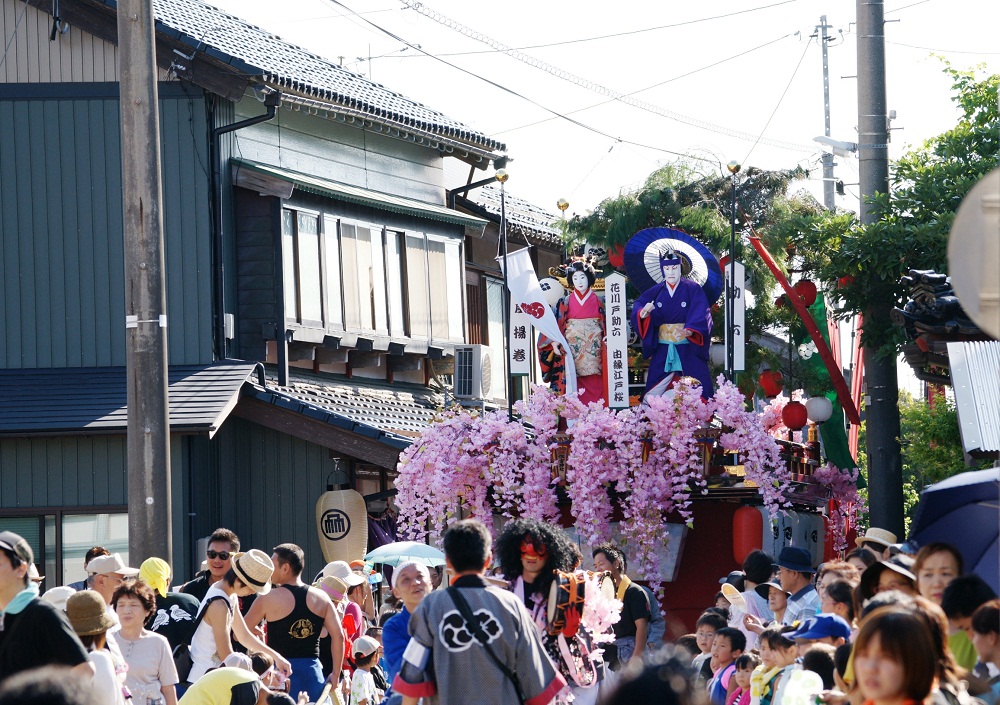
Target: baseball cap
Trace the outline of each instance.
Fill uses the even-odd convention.
[[[357,656],[368,657],[380,647],[378,641],[372,637],[366,636],[361,636],[353,643],[353,654]]]
[[[332,561],[325,566],[323,572],[323,576],[335,577],[339,578],[345,582],[349,588],[366,582],[365,578],[352,570],[346,561]]]
[[[851,633],[851,627],[849,623],[838,615],[830,614],[820,614],[804,621],[796,631],[785,634],[787,638],[794,640],[798,639],[815,640],[830,637],[848,639]]]
[[[719,579],[719,584],[725,584],[727,583],[736,587],[739,589],[743,587],[745,577],[745,573],[741,570],[731,571],[727,576]]]
[[[95,557],[86,567],[87,574],[98,575],[105,575],[116,573],[128,577],[139,575],[139,569],[126,566],[120,554],[115,552],[114,554]]]
[[[4,531],[0,533],[0,548],[7,550],[11,552],[19,558],[22,562],[30,564],[34,562],[34,557],[32,549],[25,539],[16,533],[9,531]]]

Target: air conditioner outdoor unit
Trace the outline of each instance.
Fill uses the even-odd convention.
[[[454,396],[459,399],[483,399],[489,396],[492,386],[492,368],[490,350],[486,345],[461,345],[455,347],[454,382]]]

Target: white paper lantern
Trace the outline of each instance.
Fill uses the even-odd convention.
[[[808,399],[805,403],[808,418],[815,423],[822,423],[829,419],[832,415],[833,407],[831,400],[825,396],[816,396]]]

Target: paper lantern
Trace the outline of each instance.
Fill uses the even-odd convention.
[[[620,245],[616,245],[608,251],[608,258],[611,265],[617,269],[620,269],[624,267],[624,246]]]
[[[367,552],[367,539],[368,529],[366,504],[363,496],[355,490],[330,490],[321,495],[316,505],[316,520],[320,543],[324,557],[327,562],[342,560],[348,562],[362,558]]]
[[[809,398],[805,403],[808,419],[813,422],[819,424],[824,422],[831,417],[833,408],[832,401],[825,396],[817,396]]]
[[[839,278],[837,284],[838,288],[841,289],[850,287],[854,282],[854,277],[850,275],[846,275]]]
[[[769,369],[762,372],[758,378],[758,382],[766,397],[774,397],[781,393],[783,386],[783,378],[781,372]]]
[[[792,430],[798,430],[804,427],[808,422],[808,415],[805,405],[798,401],[790,401],[782,410],[781,416],[783,424],[788,428]]]
[[[804,279],[796,283],[793,287],[794,291],[801,297],[806,306],[810,306],[814,304],[817,299],[818,291],[815,283],[810,280]]]
[[[741,565],[749,553],[762,548],[763,517],[759,511],[752,507],[742,507],[734,513],[733,524],[733,556],[737,563]]]

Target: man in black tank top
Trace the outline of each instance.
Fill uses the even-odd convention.
[[[296,698],[301,691],[307,692],[311,701],[317,701],[327,680],[323,675],[319,657],[319,643],[324,627],[331,637],[331,661],[337,666],[328,678],[336,688],[341,676],[340,666],[344,656],[344,635],[333,602],[323,591],[304,584],[301,577],[304,567],[304,552],[295,544],[285,543],[274,548],[272,558],[274,566],[272,581],[275,588],[266,595],[258,596],[246,616],[247,624],[256,624],[262,620],[267,620],[267,644],[290,662],[292,667],[289,692]]]

